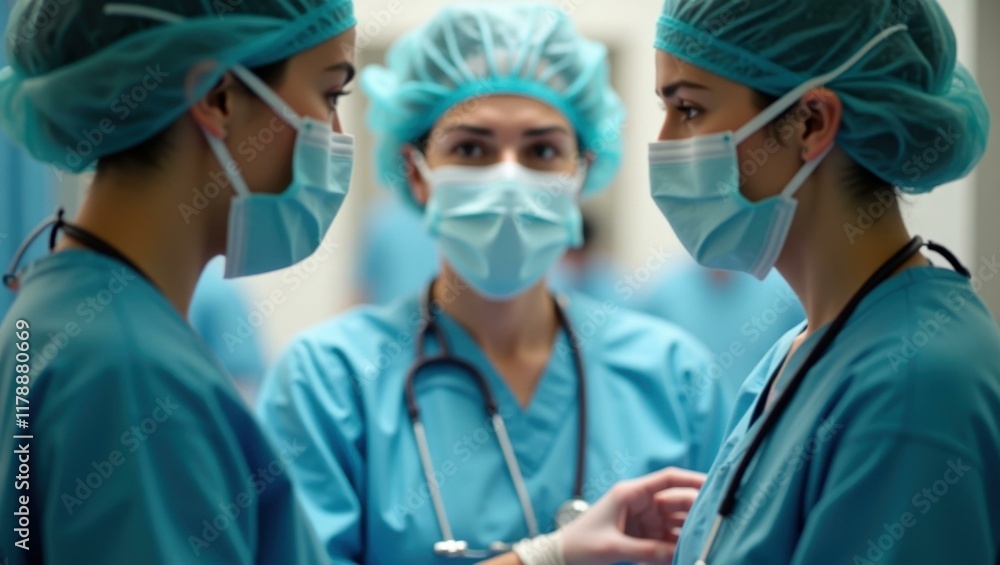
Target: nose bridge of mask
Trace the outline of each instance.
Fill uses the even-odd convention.
[[[898,32],[907,30],[908,26],[904,24],[899,24],[894,26],[887,28],[868,42],[851,57],[832,71],[816,77],[805,82],[780,98],[738,130],[733,137],[735,144],[741,143],[775,119],[810,91],[825,85],[842,75],[855,65],[873,49],[892,35]]]

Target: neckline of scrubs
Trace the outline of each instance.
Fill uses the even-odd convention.
[[[26,265],[21,280],[21,289],[30,285],[33,279],[42,277],[52,270],[77,267],[93,267],[95,263],[103,263],[111,270],[119,268],[129,272],[136,279],[128,283],[145,289],[148,294],[155,297],[153,301],[148,304],[166,311],[172,320],[180,323],[189,330],[192,336],[199,338],[194,341],[207,350],[207,345],[197,335],[186,319],[167,299],[163,293],[141,274],[128,265],[106,255],[87,248],[70,248],[50,253]]]
[[[513,392],[469,333],[455,320],[443,312],[438,314],[438,321],[452,350],[459,357],[469,362],[483,374],[495,398],[513,444],[519,463],[526,472],[538,468],[548,452],[548,447],[553,442],[567,420],[567,415],[575,415],[577,408],[577,377],[568,336],[564,327],[557,333],[548,362],[526,408],[521,406]],[[572,317],[568,309],[567,316]]]
[[[824,356],[829,355],[835,350],[842,335],[849,333],[862,317],[879,302],[890,294],[901,290],[906,286],[938,278],[967,282],[963,276],[952,270],[932,265],[911,267],[893,276],[881,284],[862,300]],[[772,358],[775,362],[767,373],[763,387],[747,414],[746,433],[734,453],[739,456],[745,451],[761,424],[767,411],[766,407],[759,417],[751,421],[754,412],[759,402],[765,402],[769,389],[770,379],[777,367],[786,358],[795,338],[793,337],[783,344],[780,351]],[[831,322],[823,326],[807,339],[789,359],[782,373],[775,383],[776,394],[780,394],[786,387],[789,379],[797,372],[817,343],[830,327]]]

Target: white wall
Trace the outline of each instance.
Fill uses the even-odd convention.
[[[961,181],[940,187],[931,193],[907,199],[909,203],[903,206],[904,216],[913,233],[946,245],[967,265],[974,262],[975,254],[974,233],[973,229],[976,173]],[[939,0],[955,28],[959,50],[959,60],[975,74],[977,61],[976,55],[975,26],[976,0]],[[932,255],[932,259],[941,264],[936,257]]]
[[[996,179],[1000,178],[1000,65],[997,61],[997,55],[1000,51],[1000,4],[997,0],[978,0],[974,20],[977,24],[977,58],[979,63],[977,76],[993,111],[991,135],[991,142],[977,176],[977,187],[974,208],[975,256],[977,260],[971,265],[980,284],[979,291],[991,308],[994,316],[1000,319],[1000,277],[992,271],[1000,249],[1000,223],[996,220],[1000,211],[1000,188]]]

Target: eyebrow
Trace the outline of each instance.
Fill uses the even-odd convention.
[[[493,137],[493,131],[487,128],[480,127],[463,124],[457,124],[448,127],[443,130],[443,133],[449,133],[453,131],[459,130],[476,135],[486,137]]]
[[[343,71],[348,75],[344,83],[345,85],[351,82],[355,76],[356,72],[355,67],[350,63],[345,61],[333,65],[325,69],[325,71],[332,72]]]
[[[491,129],[483,127],[474,126],[465,124],[457,124],[443,129],[443,133],[448,133],[458,130],[484,137],[493,137],[494,133]],[[554,125],[530,129],[523,133],[523,137],[538,137],[554,133],[563,133],[568,135],[569,132],[564,126]]]
[[[709,90],[706,86],[688,81],[679,81],[663,87],[656,93],[664,98],[672,98],[680,88],[687,88],[703,90]]]
[[[568,135],[570,133],[565,127],[557,125],[537,128],[529,130],[524,133],[524,137],[538,137],[554,133],[562,133]]]

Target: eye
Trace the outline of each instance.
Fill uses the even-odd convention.
[[[688,104],[682,101],[675,107],[678,112],[683,116],[685,121],[690,121],[696,119],[700,115],[702,110],[694,106]]]
[[[341,97],[351,94],[351,91],[341,90],[343,91],[339,91],[327,94],[326,97],[329,103],[331,109],[335,110],[337,107]]]
[[[531,147],[530,152],[531,157],[543,160],[551,160],[560,156],[560,151],[554,145],[543,143],[539,143]]]
[[[452,152],[460,157],[472,159],[483,157],[485,152],[480,144],[469,141],[468,141],[457,144]]]

